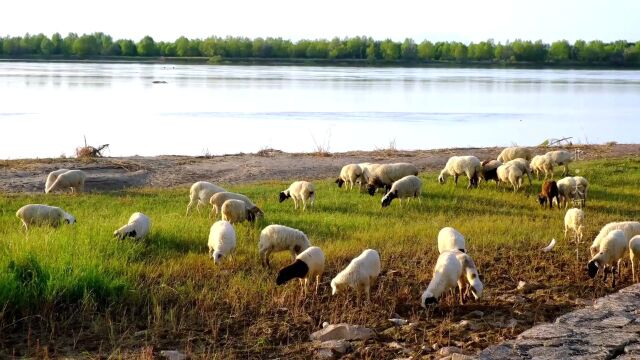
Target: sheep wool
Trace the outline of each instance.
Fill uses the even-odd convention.
[[[565,226],[564,234],[564,238],[566,239],[568,231],[572,230],[574,234],[574,237],[577,243],[581,242],[583,236],[584,226],[584,211],[580,209],[576,208],[570,208],[566,213],[564,219],[564,228]]]
[[[56,179],[47,190],[46,188],[45,191],[47,193],[57,190],[65,190],[69,189],[73,193],[80,193],[84,191],[84,185],[86,178],[86,173],[81,170],[70,170],[58,175]]]
[[[540,179],[540,174],[544,174],[544,179],[553,178],[554,165],[550,158],[545,155],[535,155],[532,159],[530,163],[530,167],[536,175],[536,179]]]
[[[261,231],[258,247],[262,266],[270,267],[269,259],[272,253],[284,251],[289,251],[291,254],[294,261],[297,255],[311,246],[311,245],[307,237],[302,231],[282,225],[269,225]]]
[[[233,199],[243,201],[248,209],[253,209],[257,216],[259,211],[261,213],[260,209],[257,209],[256,205],[245,195],[226,191],[222,191],[212,195],[209,201],[212,207],[210,214],[210,217],[215,219],[222,210],[222,205],[228,200]]]
[[[532,185],[532,182],[531,178],[532,172],[529,164],[528,161],[522,158],[517,158],[506,162],[506,164],[511,165],[518,167],[520,171],[524,174],[526,174],[528,179],[529,185]]]
[[[197,211],[200,212],[200,206],[202,205],[207,206],[212,196],[217,193],[227,191],[221,187],[220,187],[209,182],[203,181],[198,181],[191,186],[190,191],[190,200],[186,212],[187,216],[195,205]]]
[[[58,207],[40,204],[29,204],[22,207],[16,212],[16,216],[21,220],[24,228],[26,231],[32,225],[37,226],[41,225],[57,227],[65,223],[69,224],[73,224],[76,222],[75,217]]]
[[[592,257],[598,253],[600,244],[603,238],[607,236],[609,232],[616,230],[621,230],[624,232],[626,240],[630,240],[633,236],[640,235],[640,222],[634,221],[625,221],[621,222],[612,222],[605,225],[600,231],[594,240],[590,248],[590,252]]]
[[[486,160],[481,163],[482,169],[479,175],[480,179],[484,181],[488,181],[493,180],[498,184],[499,180],[497,176],[497,168],[503,163],[497,160]]]
[[[587,199],[589,183],[587,179],[581,176],[574,176],[573,178],[575,182],[576,186],[576,193],[577,197],[580,201],[582,207],[586,206],[586,199]]]
[[[352,190],[357,181],[361,178],[363,171],[359,164],[349,164],[342,167],[339,178],[335,182],[340,188],[346,183],[345,189]]]
[[[560,202],[559,193],[558,189],[557,182],[553,180],[545,180],[542,186],[541,191],[538,195],[538,200],[540,205],[544,207],[547,202],[549,203],[549,208],[552,209],[553,207],[553,200],[555,199],[558,204],[558,207],[560,207]]]
[[[140,212],[136,212],[131,215],[127,224],[118,229],[114,231],[113,235],[119,239],[122,240],[128,237],[138,240],[145,238],[148,233],[149,233],[151,225],[151,221],[149,217],[144,214]]]
[[[416,198],[420,201],[421,189],[422,183],[420,179],[416,176],[412,175],[408,175],[396,181],[392,184],[391,188],[388,193],[383,196],[382,201],[382,208],[386,207],[390,205],[393,199],[398,198],[402,205],[402,199],[411,199],[411,197]]]
[[[515,193],[518,191],[522,185],[523,177],[523,173],[517,165],[511,164],[504,164],[497,168],[497,174],[500,182],[503,182],[509,184],[513,187]]]
[[[439,255],[434,269],[432,278],[427,288],[423,293],[421,297],[421,306],[425,307],[438,302],[438,299],[446,290],[453,289],[458,285],[458,281],[461,277],[463,273],[462,265],[458,259],[456,251],[445,251]]]
[[[508,147],[503,149],[501,153],[498,155],[497,160],[503,163],[505,163],[511,160],[517,159],[519,158],[523,159],[527,161],[531,160],[532,157],[531,152],[529,149],[522,147]]]
[[[574,200],[577,194],[576,191],[576,180],[572,177],[565,177],[557,182],[559,197],[561,203],[563,203],[565,208],[569,207],[568,206],[569,200]],[[559,205],[560,207],[560,202]]]
[[[630,254],[630,258],[632,269],[632,280],[637,284],[638,280],[636,273],[636,266],[640,260],[640,235],[635,235],[637,236],[632,237],[629,243]]]
[[[562,175],[563,176],[567,175],[568,171],[568,164],[573,161],[573,156],[571,152],[564,150],[557,150],[551,151],[546,153],[545,156],[550,159],[551,163],[555,165],[563,166],[564,168]]]
[[[211,226],[208,241],[209,254],[214,260],[215,264],[219,264],[223,256],[227,256],[236,248],[236,234],[234,229],[229,221],[221,220],[216,222]]]
[[[587,264],[588,275],[592,278],[594,278],[600,268],[603,267],[604,279],[606,281],[607,274],[606,267],[610,265],[612,276],[612,287],[615,287],[615,273],[618,268],[619,270],[620,261],[628,247],[628,241],[623,230],[613,230],[606,235],[599,243],[598,252]]]
[[[462,234],[452,227],[444,227],[439,231],[437,239],[438,241],[438,250],[440,254],[445,253],[443,252],[454,250],[458,250],[464,253],[466,252],[466,246],[464,237]]]
[[[275,284],[280,285],[284,284],[293,278],[297,278],[301,279],[301,284],[304,292],[306,292],[309,282],[314,279],[316,280],[315,293],[317,293],[320,280],[325,268],[325,258],[324,254],[320,248],[315,246],[311,246],[296,256],[296,260],[291,264],[281,269],[278,273]]]
[[[59,169],[49,173],[46,179],[45,184],[45,193],[48,193],[48,190],[55,181],[59,175],[68,171],[70,170],[68,169]]]
[[[368,179],[367,190],[372,197],[378,188],[384,188],[386,194],[394,182],[408,175],[418,175],[419,170],[415,165],[408,163],[395,163],[391,164],[384,164],[379,166],[373,171]]]
[[[357,164],[361,167],[362,171],[362,175],[360,179],[360,190],[361,192],[365,192],[367,190],[367,186],[372,173],[380,166],[383,164],[363,163],[362,163]]]
[[[332,295],[335,295],[346,290],[349,286],[359,292],[364,291],[367,301],[370,301],[370,287],[376,280],[381,271],[381,266],[380,257],[377,251],[370,249],[363,251],[360,255],[352,260],[348,266],[334,277],[331,281]]]
[[[448,176],[454,176],[454,182],[457,186],[458,177],[461,175],[465,175],[469,178],[468,188],[477,187],[478,185],[478,180],[479,176],[482,171],[482,166],[480,160],[474,156],[454,156],[449,158],[444,168],[441,172],[438,178],[438,182],[441,184],[445,183]]]
[[[247,206],[245,202],[240,200],[234,199],[229,199],[224,202],[221,209],[222,216],[222,220],[228,221],[232,224],[238,223],[249,219]]]
[[[312,183],[305,181],[295,181],[284,191],[280,192],[279,197],[279,201],[282,202],[289,198],[292,198],[294,202],[294,208],[297,209],[300,202],[302,202],[303,207],[303,211],[306,210],[306,206],[308,201],[310,203],[310,207],[313,207],[315,199],[316,193],[314,185]]]

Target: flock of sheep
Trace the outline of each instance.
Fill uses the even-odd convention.
[[[564,176],[573,157],[569,151],[559,150],[532,157],[529,149],[517,147],[503,149],[496,160],[480,161],[476,156],[452,156],[438,176],[438,182],[442,184],[451,176],[456,184],[459,176],[468,176],[468,188],[478,187],[480,182],[494,180],[497,184],[506,183],[518,191],[527,175],[530,185],[532,173],[545,178],[538,200],[542,206],[557,204],[566,208],[570,201],[579,207],[568,209],[565,215],[565,239],[569,230],[573,231],[577,243],[582,239],[584,226],[584,212],[589,184],[584,177],[566,177],[556,182],[552,180],[554,167],[564,166]],[[209,182],[199,181],[191,186],[187,215],[195,208],[210,206],[212,218],[222,217],[210,227],[208,243],[209,254],[217,264],[236,248],[236,233],[233,225],[243,221],[253,222],[265,215],[246,195],[230,192]],[[436,303],[442,294],[458,286],[461,303],[468,299],[481,297],[484,288],[473,260],[467,251],[464,236],[454,228],[444,227],[438,234],[438,249],[440,254],[435,265],[432,278],[421,299],[422,306]],[[306,234],[299,230],[287,226],[274,224],[265,227],[260,233],[258,245],[260,260],[263,266],[269,267],[271,254],[286,251],[290,252],[293,262],[279,270],[275,283],[281,285],[295,278],[300,279],[303,292],[307,293],[308,283],[315,281],[316,294],[325,266],[325,256],[320,248],[311,244]],[[388,207],[394,199],[420,199],[422,183],[416,166],[408,163],[383,164],[362,163],[344,165],[336,182],[338,186],[353,189],[356,185],[373,196],[379,188],[384,190],[381,206]],[[635,264],[640,258],[640,223],[633,221],[609,223],[602,228],[590,248],[591,258],[586,267],[592,279],[601,268],[606,282],[608,272],[612,273],[612,285],[615,286],[615,273],[626,250],[630,249],[633,277],[636,282]],[[381,272],[380,254],[375,250],[366,249],[331,280],[332,295],[350,288],[364,294],[369,301],[371,287]],[[76,218],[58,207],[38,204],[28,204],[19,209],[16,214],[27,231],[30,225],[47,225],[56,227],[64,223],[73,224]],[[73,192],[83,192],[86,174],[80,170],[61,169],[48,174],[44,192],[69,190]],[[313,207],[316,192],[312,182],[296,181],[278,195],[280,202],[292,197],[296,209]],[[126,224],[113,232],[118,239],[142,239],[150,232],[151,220],[145,215],[136,211]]]

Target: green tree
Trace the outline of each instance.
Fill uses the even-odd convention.
[[[463,61],[467,59],[467,47],[463,44],[458,42],[453,45],[453,55],[456,61]]]
[[[366,54],[367,60],[371,63],[375,62],[378,58],[378,51],[375,42],[371,41],[367,47]]]
[[[65,56],[69,56],[73,54],[73,49],[72,49],[75,42],[78,38],[78,35],[75,33],[68,33],[68,35],[63,39],[62,48],[62,52]]]
[[[52,54],[62,54],[63,40],[62,36],[58,33],[54,33],[51,38],[52,46],[53,44],[53,49]]]
[[[148,57],[153,56],[157,56],[159,53],[158,49],[153,38],[149,36],[145,36],[144,38],[139,41],[136,47],[138,55]]]
[[[418,45],[417,49],[418,57],[421,60],[434,60],[435,58],[435,49],[434,45],[430,41],[424,40]]]
[[[549,60],[556,62],[563,62],[569,60],[571,56],[571,46],[567,40],[563,40],[559,41],[553,42],[549,50]]]
[[[403,42],[401,46],[401,58],[404,60],[409,60],[409,61],[417,59],[418,56],[417,51],[417,46],[413,40],[409,38],[406,38]]]
[[[73,42],[72,49],[72,54],[82,57],[92,56],[98,54],[99,46],[97,40],[94,35],[82,35]]]
[[[40,47],[40,53],[46,56],[48,56],[54,53],[55,47],[52,41],[47,38],[43,38],[41,42]]]
[[[397,43],[389,39],[385,39],[380,45],[380,51],[383,59],[387,61],[394,61],[400,59],[400,44]]]
[[[137,49],[135,44],[132,40],[126,39],[122,39],[117,42],[120,48],[121,54],[123,56],[136,56],[137,54]]]

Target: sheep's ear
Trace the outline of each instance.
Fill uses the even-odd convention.
[[[597,262],[595,261],[590,261],[588,264],[588,276],[589,274],[590,278],[594,278],[597,273],[599,267]]]

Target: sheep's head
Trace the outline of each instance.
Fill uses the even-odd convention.
[[[214,251],[214,253],[212,255],[213,260],[216,265],[219,264],[223,256],[223,254],[222,253],[218,251]]]
[[[290,198],[290,194],[286,191],[281,191],[279,195],[279,202],[282,202],[289,198]]]
[[[441,185],[445,183],[446,179],[446,175],[444,171],[438,176],[438,181]]]
[[[377,186],[373,184],[368,184],[367,187],[367,192],[370,194],[368,195],[374,196],[377,189]]]
[[[398,194],[397,189],[396,191],[387,193],[383,198],[381,204],[383,208],[386,207],[387,207],[391,204],[392,200],[398,197]]]
[[[76,222],[76,221],[75,217],[70,214],[66,213],[65,212],[64,218],[64,222],[68,224],[75,224]]]
[[[343,179],[339,178],[337,179],[336,179],[335,183],[337,184],[340,189],[342,186],[345,182]]]
[[[247,220],[251,222],[255,222],[255,221],[264,217],[264,212],[263,214],[262,210],[257,207],[252,207],[254,208],[247,209]]]
[[[594,260],[593,260],[588,263],[587,268],[588,274],[590,278],[594,278],[598,272],[599,266],[598,262]]]
[[[482,282],[477,278],[471,283],[470,289],[472,294],[476,300],[477,300],[482,297],[484,287]]]
[[[546,195],[545,197],[541,192],[539,195],[538,193],[538,201],[541,206],[545,206],[545,205],[547,201]]]
[[[421,304],[422,307],[427,308],[432,305],[434,305],[438,303],[438,299],[429,291],[425,291],[422,295],[422,299]]]
[[[285,283],[294,278],[304,278],[308,274],[309,268],[307,264],[303,261],[297,258],[295,262],[281,269],[278,273],[276,280],[276,285],[281,285]]]
[[[339,283],[335,280],[337,279],[332,279],[331,284],[332,291],[332,295],[335,295],[339,293],[344,291],[344,290],[347,285],[345,284]]]

